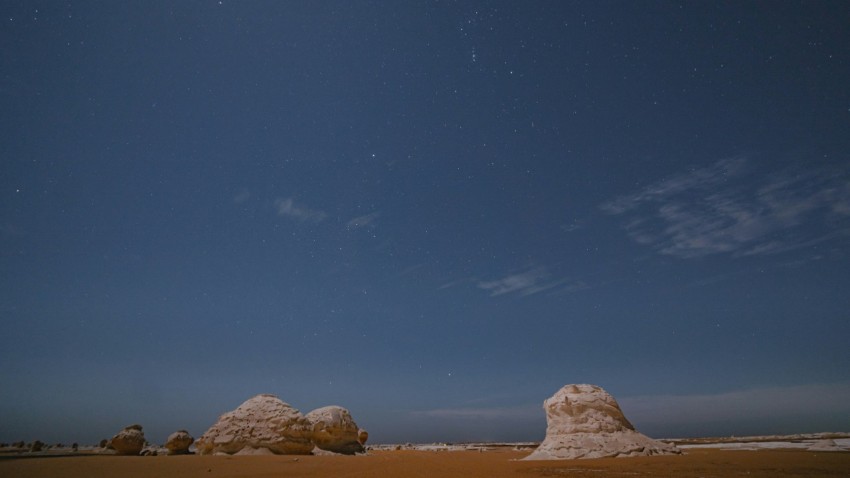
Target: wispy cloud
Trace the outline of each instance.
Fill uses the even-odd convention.
[[[769,387],[698,395],[650,395],[616,398],[624,413],[639,431],[655,436],[670,437],[679,434],[698,436],[740,434],[799,433],[809,431],[840,431],[850,425],[850,383],[835,383]],[[461,406],[412,411],[410,415],[430,424],[438,423],[442,426],[449,424],[470,428],[489,422],[520,424],[521,428],[531,427],[539,433],[545,431],[545,413],[541,405],[543,397],[532,397],[532,401],[521,405],[495,406]]]
[[[523,296],[527,296],[551,289],[565,282],[565,279],[552,279],[550,274],[546,268],[542,267],[538,267],[524,272],[512,274],[502,278],[490,281],[484,281],[478,282],[478,287],[490,292],[491,296],[497,296],[514,293]]]
[[[563,280],[561,287],[558,288],[556,292],[558,294],[571,294],[580,291],[590,289],[591,287],[589,284],[582,280]]]
[[[560,227],[561,230],[566,233],[573,232],[584,228],[583,222],[578,220],[574,220],[571,222],[566,224],[562,224]]]
[[[681,426],[683,430],[689,428],[695,433],[700,433],[699,424],[713,425],[734,423],[743,420],[768,423],[779,420],[797,420],[802,423],[822,417],[845,417],[844,423],[833,423],[832,426],[845,427],[850,423],[846,418],[850,412],[850,383],[836,383],[762,388],[701,395],[663,395],[632,397],[625,397],[618,400],[624,412],[637,425],[645,423],[657,428],[667,428]],[[819,426],[813,423],[808,426]]]
[[[233,199],[234,203],[238,204],[242,204],[246,202],[251,198],[251,194],[250,191],[246,190],[241,190],[238,194],[234,195]]]
[[[847,170],[817,169],[806,171],[787,170],[761,176],[743,157],[719,161],[710,166],[680,174],[651,185],[635,193],[618,197],[599,206],[605,213],[624,217],[623,227],[636,242],[652,247],[664,254],[687,258],[723,253],[739,256],[773,254],[825,241],[841,235],[850,235],[850,175]]]
[[[346,225],[349,228],[358,228],[367,226],[373,223],[380,215],[377,211],[366,215],[356,217],[348,221]]]
[[[603,210],[612,214],[619,214],[639,207],[644,203],[669,197],[697,188],[705,188],[719,185],[728,178],[742,173],[745,169],[746,162],[745,158],[731,158],[722,160],[706,168],[694,169],[686,173],[678,174],[653,184],[636,193],[619,197],[600,206]]]
[[[467,420],[487,420],[510,419],[535,419],[545,416],[540,404],[536,403],[522,406],[510,407],[481,407],[459,408],[447,408],[417,411],[411,412],[416,416],[421,416],[440,419]]]
[[[327,217],[326,213],[320,210],[312,209],[300,204],[296,204],[292,198],[278,198],[275,202],[275,206],[277,209],[278,215],[306,222],[320,222]]]
[[[454,287],[471,283],[477,283],[478,279],[471,277],[467,277],[448,282],[440,285],[436,290],[442,290],[452,288]]]

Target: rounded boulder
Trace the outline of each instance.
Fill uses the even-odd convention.
[[[111,438],[110,443],[117,453],[123,455],[139,455],[145,445],[145,439],[142,426],[137,424],[126,427],[117,434]]]
[[[194,442],[194,438],[185,430],[178,430],[170,435],[167,439],[165,446],[168,450],[168,454],[170,455],[189,454],[189,446]]]
[[[347,454],[363,453],[363,444],[368,436],[368,433],[357,426],[348,410],[339,406],[327,406],[312,411],[305,416],[312,423],[313,441],[319,449],[336,453]]]
[[[251,398],[232,411],[224,414],[195,442],[198,454],[235,454],[247,447],[255,449],[264,448],[275,454],[309,454],[312,450],[312,424],[296,409],[273,395],[263,394]]]

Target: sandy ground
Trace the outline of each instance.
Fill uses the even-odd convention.
[[[798,450],[729,450],[697,449],[680,456],[668,456],[561,461],[515,461],[527,455],[527,451],[500,450],[483,452],[374,451],[368,456],[169,456],[143,457],[93,456],[22,458],[0,458],[0,477],[79,478],[118,477],[124,478],[145,477],[219,478],[224,477],[278,478],[283,477],[379,477],[383,478],[444,477],[490,478],[509,477],[716,477],[850,477],[850,452],[813,452]]]

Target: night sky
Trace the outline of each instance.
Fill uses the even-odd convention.
[[[218,1],[4,1],[0,7],[0,441],[34,440],[94,443],[138,422],[153,443],[182,427],[198,437],[221,415],[257,393],[272,393],[304,412],[330,404],[346,406],[373,442],[542,439],[546,428],[541,402],[567,383],[596,383],[616,397],[637,429],[656,437],[850,430],[850,9],[846,2],[688,2]]]

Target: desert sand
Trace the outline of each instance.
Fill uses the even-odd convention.
[[[514,450],[509,448],[484,451],[465,451],[443,452],[402,450],[398,451],[371,451],[367,456],[153,456],[149,457],[95,456],[21,458],[0,458],[0,476],[8,478],[27,477],[49,478],[53,477],[78,478],[119,477],[123,478],[168,476],[217,478],[224,477],[268,478],[275,477],[387,477],[409,478],[418,477],[597,477],[729,477],[733,476],[766,477],[850,477],[850,452],[813,452],[801,450],[738,450],[690,449],[684,455],[574,460],[518,461],[528,455],[528,450]]]

